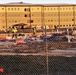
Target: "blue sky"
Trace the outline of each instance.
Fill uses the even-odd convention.
[[[27,3],[40,4],[47,4],[60,3],[65,3],[72,4],[76,4],[76,0],[0,0],[0,4],[2,4],[12,2],[23,2]]]

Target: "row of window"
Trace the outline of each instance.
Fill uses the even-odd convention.
[[[76,8],[70,7],[57,8],[50,8],[52,7],[45,8],[44,6],[44,10],[76,10]],[[41,8],[24,8],[24,11],[30,11],[30,9],[33,10],[37,10],[35,9],[39,10]],[[17,11],[21,9],[22,8],[10,8],[6,9],[10,11],[11,10],[14,11],[12,10],[17,10]],[[5,8],[2,8],[2,10],[5,10]],[[43,9],[42,8],[42,10],[43,10]]]
[[[31,14],[31,16],[37,17],[46,16],[44,17],[54,16],[58,16],[58,14],[44,14],[46,15],[40,14],[42,15],[38,14]],[[15,17],[19,17],[23,15],[17,14],[10,14],[12,15],[7,15],[8,17],[12,17],[10,16]],[[60,14],[60,16],[73,16],[73,14],[68,14],[70,13],[66,14]],[[30,14],[28,14],[26,15],[25,13],[25,17],[30,17]],[[4,14],[1,16],[6,16]]]
[[[8,10],[20,10],[20,8],[8,8]],[[5,8],[2,8],[2,10],[5,10]]]
[[[16,15],[15,14],[11,15],[6,15],[10,17],[12,16],[15,17],[13,16],[20,17],[20,15]]]
[[[62,14],[53,14],[49,13],[51,14],[46,14],[43,16],[49,16],[47,17],[52,16],[60,16],[58,15],[63,16],[73,16],[73,13],[70,13],[66,14],[68,13]]]
[[[27,20],[27,23],[33,23],[33,22],[41,22],[41,20]],[[50,24],[51,22],[58,22],[58,20],[57,19],[54,19],[54,20],[45,20],[45,23],[49,22]],[[8,20],[7,22],[11,23],[10,22],[20,22],[20,20]],[[73,19],[72,20],[70,19],[69,21],[68,19],[61,20],[60,22],[68,22],[68,21],[70,22],[70,21],[73,21]],[[3,19],[2,22],[5,22]],[[42,20],[42,21],[44,21]]]
[[[74,19],[61,19],[60,18],[60,22],[65,22],[70,21],[74,21]],[[49,20],[45,20],[45,22],[58,22],[59,20],[57,19],[53,19]]]
[[[16,23],[17,22],[22,22],[19,20],[8,20],[7,22],[11,23],[12,22]],[[33,20],[27,20],[27,23],[33,23]],[[6,22],[4,20],[1,22]]]
[[[48,7],[50,8],[46,8],[43,10],[76,10],[76,8],[71,8],[73,7],[69,8],[67,7],[63,8],[65,7],[61,8],[52,8]]]
[[[38,25],[40,26],[35,25],[33,26],[32,24],[32,28],[35,27],[37,28],[35,29],[42,29],[42,27],[43,26]],[[59,25],[60,27],[69,27],[76,26],[76,25]],[[53,27],[53,25],[48,25],[47,27],[46,25],[46,29],[50,29],[50,27]],[[58,25],[54,25],[54,26],[58,26]],[[45,28],[45,27],[44,25],[43,28]]]
[[[52,7],[45,8],[44,6],[44,10],[76,10],[76,8],[71,8],[73,7],[69,8],[67,7],[65,8],[50,8]],[[26,9],[28,8],[23,9],[26,11],[30,11],[30,8]],[[31,10],[36,10],[36,8],[32,8]],[[38,11],[40,8],[37,8]],[[42,8],[41,10],[43,10]]]
[[[57,25],[57,27],[67,27],[76,26],[76,25]],[[55,26],[56,26],[56,25],[55,24]]]
[[[14,23],[19,22],[21,21],[19,20],[11,20],[13,21],[10,20],[6,21],[10,23],[11,22],[16,22]],[[4,20],[1,22],[6,22]]]
[[[46,13],[43,15],[42,13],[41,16],[48,16],[48,17],[51,16],[59,16],[57,15],[64,16],[73,16],[73,13],[65,13],[61,14],[63,13],[59,14],[58,13],[52,14],[51,13],[47,14]],[[32,16],[40,16],[40,14],[32,14]]]

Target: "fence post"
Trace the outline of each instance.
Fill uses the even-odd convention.
[[[48,49],[47,38],[46,39],[46,49],[45,47],[46,51],[46,62],[47,74],[45,75],[49,75],[49,65],[48,54]],[[47,35],[46,31],[47,33],[46,25],[44,29],[45,29],[45,38]]]

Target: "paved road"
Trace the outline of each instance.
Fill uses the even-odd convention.
[[[46,53],[47,52],[34,53],[0,53],[0,55],[26,55],[24,56],[30,55],[34,55],[32,56],[36,55],[34,56],[38,55],[43,56],[49,55],[47,56],[58,56],[71,57],[76,57],[76,50],[50,50],[50,51]]]

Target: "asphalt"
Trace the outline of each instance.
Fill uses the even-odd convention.
[[[19,55],[28,56],[29,55],[36,56],[40,55],[41,56],[57,56],[70,57],[76,57],[76,50],[51,50],[48,52],[49,51],[45,52],[35,53],[0,53],[0,55],[4,55],[2,56],[7,55]]]

